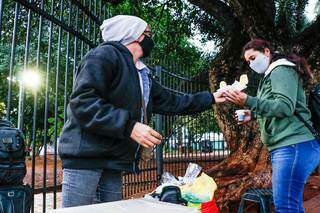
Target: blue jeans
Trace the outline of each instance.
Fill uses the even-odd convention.
[[[303,196],[304,186],[307,180],[310,175],[320,163],[320,143],[315,140],[305,142],[287,146],[271,151],[272,171],[273,169],[272,179],[273,197],[276,210],[277,213],[296,213],[305,212],[303,205]]]
[[[97,169],[89,170],[63,169],[62,194],[62,207],[72,207],[97,203],[116,201],[122,199],[122,172],[118,171],[110,170]]]

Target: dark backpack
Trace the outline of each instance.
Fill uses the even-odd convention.
[[[304,120],[300,114],[295,111],[295,115],[297,116],[299,120],[303,122],[305,125],[312,133],[319,142],[320,142],[320,83],[317,83],[315,87],[313,89],[310,94],[309,103],[309,109],[311,113],[311,121],[313,122],[313,126],[312,126]]]
[[[30,211],[33,201],[33,191],[29,185],[18,185],[16,186],[4,186],[0,187],[0,213],[30,213]]]
[[[309,108],[311,112],[312,116],[312,120],[314,127],[316,130],[316,131],[320,132],[320,83],[318,83],[314,88],[311,93],[310,96]]]
[[[0,120],[0,186],[7,185],[15,185],[23,183],[23,179],[26,173],[25,156],[25,148],[23,135],[21,131],[13,126],[12,123],[6,120]]]

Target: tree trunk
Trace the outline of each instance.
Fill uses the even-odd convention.
[[[230,156],[222,162],[205,172],[213,177],[218,184],[217,201],[220,208],[226,207],[230,201],[235,201],[239,200],[241,195],[246,189],[251,187],[264,188],[271,187],[271,169],[268,158],[268,152],[261,142],[260,137],[258,123],[254,121],[245,126],[238,126],[232,115],[238,107],[231,105],[214,105],[215,117],[220,128],[224,134],[225,139],[231,152]],[[215,61],[209,77],[212,92],[217,90],[217,86],[221,80],[226,80],[228,84],[232,84],[234,80],[239,79],[240,75],[246,72],[243,68],[240,57],[241,49],[245,42],[237,40],[237,44],[232,43],[232,48],[234,53],[230,54],[230,48],[227,42]],[[249,87],[247,91],[251,94],[255,94],[255,87]],[[251,73],[248,73],[249,81],[255,76]],[[249,83],[253,85],[254,83]]]

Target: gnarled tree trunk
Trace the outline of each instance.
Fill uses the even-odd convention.
[[[320,19],[317,20],[310,26],[303,31],[296,37],[289,40],[284,38],[282,30],[277,31],[274,23],[275,13],[275,2],[272,0],[261,1],[243,0],[217,1],[197,0],[189,0],[189,2],[195,5],[216,19],[224,27],[225,33],[225,38],[221,49],[218,55],[212,60],[212,67],[209,73],[209,80],[212,91],[216,91],[218,85],[221,80],[225,80],[230,84],[242,74],[247,73],[249,77],[249,85],[258,85],[256,78],[248,68],[241,60],[242,47],[251,39],[256,38],[262,38],[270,41],[278,47],[278,50],[285,51],[293,51],[300,54],[305,57],[310,61],[319,78],[320,62]],[[271,169],[268,151],[261,143],[258,125],[255,121],[246,126],[237,126],[232,115],[237,107],[230,105],[216,105],[214,109],[217,122],[224,135],[231,153],[227,159],[207,171],[218,183],[218,202],[220,207],[225,206],[230,201],[239,200],[244,190],[250,187],[258,187],[260,188],[271,187]],[[255,95],[255,88],[250,86],[247,92],[252,95]],[[251,79],[255,79],[253,83]]]

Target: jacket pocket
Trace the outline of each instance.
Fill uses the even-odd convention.
[[[80,144],[79,151],[78,155],[82,157],[90,157],[95,158],[104,157],[108,151],[109,151],[112,146],[114,142],[113,138],[108,138],[108,140],[104,139],[105,137],[96,134],[92,134],[85,131],[82,131],[81,139]]]
[[[117,139],[115,142],[114,146],[110,147],[111,154],[113,159],[115,160],[130,161],[134,161],[135,159],[136,153],[138,149],[138,143],[134,141],[131,139]]]
[[[262,142],[268,146],[269,145],[271,145],[275,143],[274,138],[272,134],[271,118],[261,118],[260,117],[259,124],[261,131],[261,138]]]

